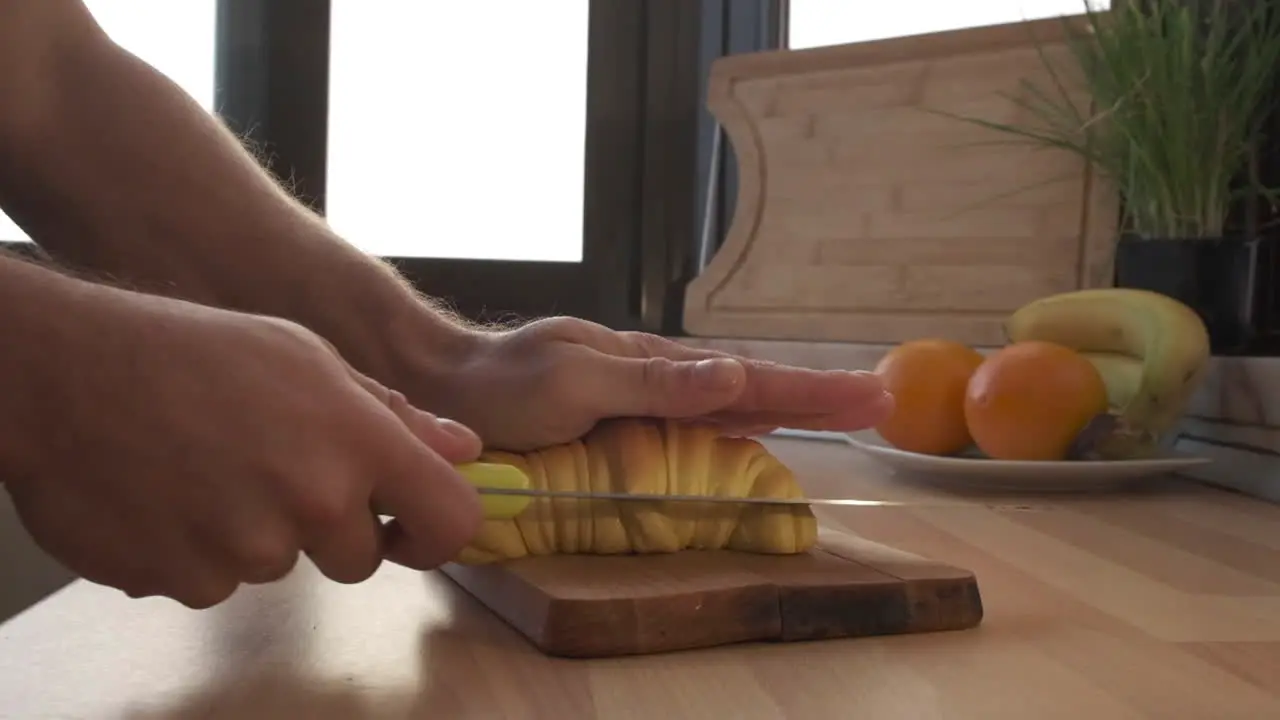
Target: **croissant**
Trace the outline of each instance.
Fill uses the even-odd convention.
[[[816,543],[817,522],[809,506],[680,502],[611,501],[572,499],[538,499],[514,519],[486,521],[477,536],[456,560],[463,564],[484,564],[533,555],[671,553],[687,550],[729,550],[773,554],[803,553]],[[627,419],[602,422],[581,439],[523,454],[488,450],[479,461],[514,465],[527,474],[532,488],[545,490],[791,498],[804,496],[791,471],[762,445],[752,439],[725,437],[710,428],[668,420]]]

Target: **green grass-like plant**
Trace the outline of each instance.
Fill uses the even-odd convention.
[[[1113,0],[1113,8],[1104,11],[1084,0],[1084,15],[1063,17],[1071,68],[1058,68],[1039,42],[1035,43],[1050,80],[1046,89],[1024,78],[1017,93],[1004,94],[1035,121],[1024,125],[1005,124],[979,118],[943,113],[1041,146],[1070,151],[1087,160],[1115,186],[1122,200],[1121,232],[1143,239],[1223,237],[1230,213],[1242,199],[1274,201],[1278,191],[1260,184],[1255,163],[1265,121],[1276,107],[1280,59],[1280,0]],[[1092,101],[1083,108],[1079,100],[1081,89]]]

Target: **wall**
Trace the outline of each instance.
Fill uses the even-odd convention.
[[[0,492],[0,579],[0,623],[64,586],[76,577],[47,555],[32,540],[21,523],[7,493]]]

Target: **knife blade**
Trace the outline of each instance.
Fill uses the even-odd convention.
[[[484,495],[509,496],[534,498],[603,501],[720,504],[737,504],[791,506],[889,507],[922,508],[970,508],[1019,510],[1045,509],[1041,506],[1013,504],[958,503],[876,500],[848,498],[789,498],[636,493],[617,493],[582,491],[556,491],[521,488],[478,486],[477,491]]]
[[[677,503],[794,506],[827,506],[865,508],[897,507],[918,509],[957,508],[1024,511],[1053,509],[1043,505],[1029,505],[1012,503],[992,504],[977,502],[897,501],[852,498],[764,497],[682,494],[546,490],[530,487],[530,480],[520,469],[510,465],[482,462],[458,464],[457,469],[488,502],[484,503],[485,518],[492,520],[509,520],[525,512],[528,503],[538,499],[619,502]]]
[[[886,501],[877,501],[853,499],[813,498],[785,498],[671,494],[625,493],[593,492],[587,491],[556,491],[516,488],[478,487],[478,491],[482,494],[559,499],[574,499],[606,501],[681,502],[786,505],[828,505],[851,506],[877,506],[886,504]]]

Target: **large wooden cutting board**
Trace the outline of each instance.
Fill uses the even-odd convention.
[[[1074,103],[1089,114],[1090,95],[1076,76],[1060,18],[793,51],[738,54],[716,60],[708,80],[707,105],[724,129],[739,172],[731,227],[707,268],[686,287],[684,331],[693,336],[893,344],[920,337],[944,337],[978,346],[1003,345],[1002,321],[1021,305],[1047,294],[1112,285],[1112,257],[1119,215],[1117,191],[1076,155],[1027,143],[946,114],[1037,128],[1036,115],[1021,104],[1033,96],[1024,81],[1043,92],[1055,93],[1055,78],[1043,65],[1047,57]]]
[[[668,555],[626,556],[553,556],[524,558],[499,565],[446,565],[442,571],[548,655],[583,658],[659,653],[754,641],[799,641],[965,629],[979,625],[984,611],[974,573],[826,528],[820,531],[818,549],[799,556],[769,556],[723,551],[694,551]]]

